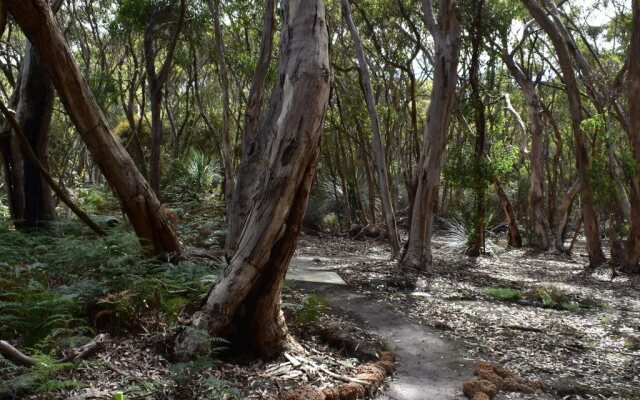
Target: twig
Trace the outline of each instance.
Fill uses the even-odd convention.
[[[531,327],[514,325],[502,325],[501,327],[508,329],[518,330],[522,331],[526,331],[542,333],[545,331],[543,329]]]
[[[23,151],[26,155],[35,165],[46,182],[56,194],[77,216],[99,236],[106,236],[107,234],[83,211],[67,195],[54,180],[49,173],[33,150],[21,127],[15,119],[14,113],[7,108],[1,100],[0,103],[0,110],[11,126],[20,144]]]

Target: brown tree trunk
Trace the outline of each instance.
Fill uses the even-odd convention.
[[[574,200],[580,189],[580,183],[578,179],[568,190],[558,210],[559,217],[555,235],[555,249],[563,254],[566,250],[564,246],[564,241],[566,229]]]
[[[319,150],[319,146],[330,89],[330,69],[328,47],[328,36],[324,4],[322,0],[290,0],[284,2],[278,86],[274,92],[282,98],[274,102],[281,105],[270,110],[276,114],[264,119],[271,123],[259,132],[256,140],[266,129],[271,130],[269,151],[264,158],[266,162],[259,175],[252,177],[257,181],[254,202],[250,210],[235,253],[223,275],[211,290],[200,310],[193,317],[191,326],[212,335],[228,338],[235,349],[272,358],[284,349],[288,335],[280,307],[281,287],[294,250],[309,196]],[[198,341],[191,328],[177,335],[176,349],[178,356],[187,357],[197,351]]]
[[[423,0],[423,7],[427,26],[434,40],[435,46],[433,85],[427,119],[424,131],[425,140],[420,157],[416,194],[411,217],[409,239],[406,252],[401,263],[405,266],[428,271],[432,271],[432,260],[431,245],[435,198],[441,175],[450,122],[455,96],[457,69],[459,60],[461,36],[459,23],[457,18],[455,1],[449,0],[440,2],[438,22],[434,18],[431,0]]]
[[[563,77],[568,98],[573,133],[577,167],[580,184],[582,213],[590,266],[594,267],[600,265],[606,260],[601,247],[598,222],[592,199],[591,186],[589,176],[589,157],[585,135],[581,126],[584,116],[578,83],[572,59],[569,53],[568,46],[558,28],[548,16],[546,12],[539,6],[535,0],[522,0],[533,17],[550,38],[556,51]]]
[[[156,51],[154,47],[154,39],[162,19],[166,19],[168,14],[170,15],[172,9],[166,8],[160,9],[153,13],[145,30],[144,35],[144,45],[145,67],[147,78],[149,99],[152,117],[151,126],[151,154],[149,164],[150,184],[156,195],[159,195],[161,167],[161,154],[163,138],[163,134],[161,114],[163,95],[163,87],[167,79],[173,63],[173,56],[182,27],[186,10],[186,5],[185,0],[181,0],[178,20],[172,34],[165,59],[159,72],[156,71]]]
[[[385,154],[385,147],[381,135],[378,116],[367,62],[363,46],[351,15],[351,8],[348,0],[342,0],[342,12],[355,46],[364,93],[372,128],[373,143],[375,158],[375,162],[380,188],[380,196],[382,201],[383,213],[392,251],[392,258],[399,258],[400,248],[400,242],[397,228],[397,224],[390,190],[388,170]]]
[[[524,72],[520,66],[516,64],[511,54],[505,49],[501,54],[503,60],[523,91],[527,101],[531,133],[531,152],[526,152],[526,129],[520,119],[522,132],[521,151],[529,160],[531,168],[530,179],[530,196],[531,218],[534,224],[537,242],[537,247],[541,250],[546,250],[550,247],[548,235],[549,229],[548,221],[544,212],[544,191],[543,148],[544,126],[542,118],[542,108],[537,86]],[[508,109],[517,115],[510,103],[508,95],[505,95]]]
[[[628,83],[629,125],[629,134],[631,143],[631,147],[636,167],[635,171],[631,184],[631,200],[630,231],[628,237],[627,260],[625,268],[625,272],[636,273],[640,273],[640,160],[640,0],[633,0],[632,6],[633,10],[633,18],[631,39],[628,58],[629,68],[627,77]]]
[[[123,207],[141,241],[150,246],[155,253],[180,251],[180,246],[174,231],[160,203],[124,148],[112,134],[105,118],[100,110],[65,41],[45,0],[8,0],[4,3],[29,40],[37,50],[43,64],[47,70],[64,105],[95,161],[121,201]]]
[[[24,60],[20,91],[20,100],[16,116],[29,143],[41,164],[48,170],[48,154],[49,132],[53,109],[54,92],[52,83],[32,45],[27,43]],[[54,201],[49,186],[35,164],[27,157],[23,157],[24,163],[24,219],[23,228],[28,229],[46,228],[55,217]]]
[[[507,222],[508,232],[508,246],[516,248],[522,248],[522,240],[513,209],[513,208],[503,187],[500,182],[496,180],[495,184],[496,186],[498,197],[505,216]]]

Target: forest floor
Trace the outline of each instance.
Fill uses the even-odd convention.
[[[383,259],[388,253],[383,244],[333,237],[303,237],[297,252],[338,259],[337,272],[350,285],[373,302],[381,302],[393,309],[398,320],[404,319],[439,331],[442,338],[465,349],[465,358],[469,361],[485,360],[500,363],[530,380],[540,380],[551,398],[612,398],[629,399],[640,398],[640,278],[621,276],[612,278],[611,270],[605,267],[593,271],[585,269],[586,261],[584,244],[579,241],[574,251],[574,257],[551,253],[541,253],[526,249],[505,250],[499,243],[490,245],[491,254],[473,260],[461,255],[460,247],[444,235],[436,238],[434,245],[435,272],[431,277],[414,271],[402,270],[397,263]],[[532,395],[500,393],[496,399],[528,398]],[[399,379],[402,379],[402,357],[399,357]],[[362,260],[362,256],[373,254],[377,259]],[[354,257],[354,263],[345,263],[345,257]],[[472,375],[472,367],[468,368],[468,376]]]
[[[336,386],[387,347],[398,353],[397,374],[380,390],[382,399],[444,399],[461,397],[461,384],[473,376],[473,364],[482,360],[500,363],[527,379],[542,381],[549,398],[640,399],[640,277],[612,276],[609,268],[587,271],[584,244],[579,240],[572,257],[553,253],[538,253],[528,249],[506,250],[504,243],[489,242],[489,254],[474,260],[462,256],[461,241],[444,234],[435,237],[434,275],[404,270],[390,260],[385,242],[325,234],[302,234],[284,291],[282,304],[290,330],[301,347],[273,361],[211,357],[187,363],[170,363],[166,351],[177,326],[184,322],[224,266],[214,255],[220,247],[220,221],[183,223],[186,255],[179,265],[142,259],[132,234],[118,233],[103,239],[92,238],[86,231],[68,228],[66,238],[46,238],[0,230],[0,240],[8,245],[0,248],[0,334],[44,364],[33,369],[18,368],[0,358],[0,388],[12,387],[14,398],[49,399],[112,399],[115,391],[124,391],[128,398],[179,399],[266,399],[301,385]],[[100,332],[110,332],[111,338],[86,361],[60,365],[51,362]],[[499,392],[497,400],[528,398],[525,394]]]

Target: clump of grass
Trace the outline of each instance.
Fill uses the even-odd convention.
[[[523,297],[523,293],[521,291],[507,288],[485,288],[483,291],[484,294],[493,298],[504,301],[518,301]]]
[[[578,304],[572,301],[566,292],[554,285],[548,284],[535,287],[526,293],[527,297],[539,303],[544,308],[549,308],[558,310],[575,311],[580,308]]]

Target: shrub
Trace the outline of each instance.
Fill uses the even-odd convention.
[[[550,284],[546,284],[535,287],[526,293],[527,297],[540,303],[543,308],[551,308],[559,310],[575,311],[579,309],[579,305],[571,300],[569,296],[561,289],[556,286]]]

